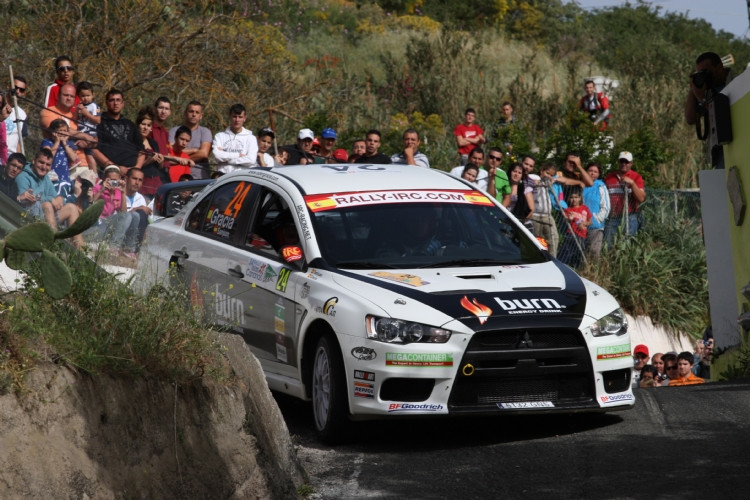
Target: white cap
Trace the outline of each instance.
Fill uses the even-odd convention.
[[[314,138],[314,133],[311,129],[307,128],[304,128],[299,131],[298,135],[298,139],[302,140],[305,139],[309,139],[313,140]]]
[[[618,160],[621,159],[625,159],[629,162],[633,162],[633,157],[632,153],[625,151],[624,151],[619,154]]]

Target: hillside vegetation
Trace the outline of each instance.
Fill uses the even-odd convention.
[[[515,0],[448,2],[437,0],[382,0],[378,2],[334,0],[276,0],[231,2],[139,0],[20,2],[2,1],[7,23],[2,33],[2,63],[30,79],[30,101],[21,104],[34,116],[46,85],[53,80],[52,61],[59,54],[71,55],[77,67],[77,78],[94,82],[100,103],[106,90],[114,85],[127,93],[126,114],[164,94],[175,102],[173,124],[188,101],[196,98],[206,104],[205,124],[216,131],[226,127],[226,109],[239,100],[249,108],[251,129],[269,124],[272,111],[275,126],[288,143],[303,124],[319,131],[327,125],[337,128],[344,147],[371,127],[386,131],[385,150],[398,150],[400,133],[409,123],[425,135],[424,150],[440,169],[455,166],[453,131],[467,105],[477,108],[480,123],[491,130],[504,99],[514,102],[520,126],[511,132],[517,153],[532,148],[541,155],[555,155],[571,147],[609,163],[613,155],[601,145],[631,150],[649,186],[695,187],[700,144],[681,118],[687,79],[697,54],[707,50],[733,55],[740,69],[750,61],[750,45],[726,33],[715,33],[708,23],[673,14],[661,15],[658,9],[642,3],[590,12],[555,0]],[[621,82],[612,99],[613,116],[608,137],[581,127],[574,109],[586,76],[603,75]]]

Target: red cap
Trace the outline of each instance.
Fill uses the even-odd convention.
[[[341,148],[337,149],[333,152],[333,157],[337,160],[342,162],[346,162],[348,159],[348,153],[345,149]]]
[[[636,354],[644,354],[647,358],[649,355],[649,350],[647,346],[642,344],[640,344],[635,346],[633,353]]]

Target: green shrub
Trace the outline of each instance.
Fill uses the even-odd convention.
[[[647,218],[643,229],[636,236],[628,238],[617,236],[612,246],[605,247],[600,259],[590,263],[581,273],[587,278],[599,284],[612,293],[624,309],[632,315],[641,315],[650,317],[654,323],[664,326],[668,331],[685,333],[695,338],[699,337],[708,321],[708,293],[705,251],[696,219],[662,218]]]
[[[100,269],[87,257],[79,252],[70,252],[64,257],[72,272],[72,289],[65,298],[57,300],[42,291],[40,270],[31,265],[21,292],[5,296],[4,304],[5,312],[0,317],[0,346],[6,346],[20,365],[38,357],[63,362],[87,372],[131,375],[154,374],[173,380],[187,380],[207,374],[223,377],[218,357],[219,350],[206,335],[206,325],[189,310],[187,297],[174,291],[156,290],[146,296],[135,295],[128,284]]]

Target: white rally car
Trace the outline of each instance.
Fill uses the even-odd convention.
[[[315,425],[322,438],[334,438],[347,420],[396,415],[473,414],[524,412],[605,411],[632,407],[630,339],[624,313],[611,295],[550,256],[533,236],[493,199],[466,182],[439,171],[403,165],[340,164],[247,169],[227,174],[205,189],[175,217],[149,225],[138,265],[143,285],[174,283],[187,288],[193,306],[201,306],[212,321],[244,338],[261,362],[271,389],[312,401]]]

